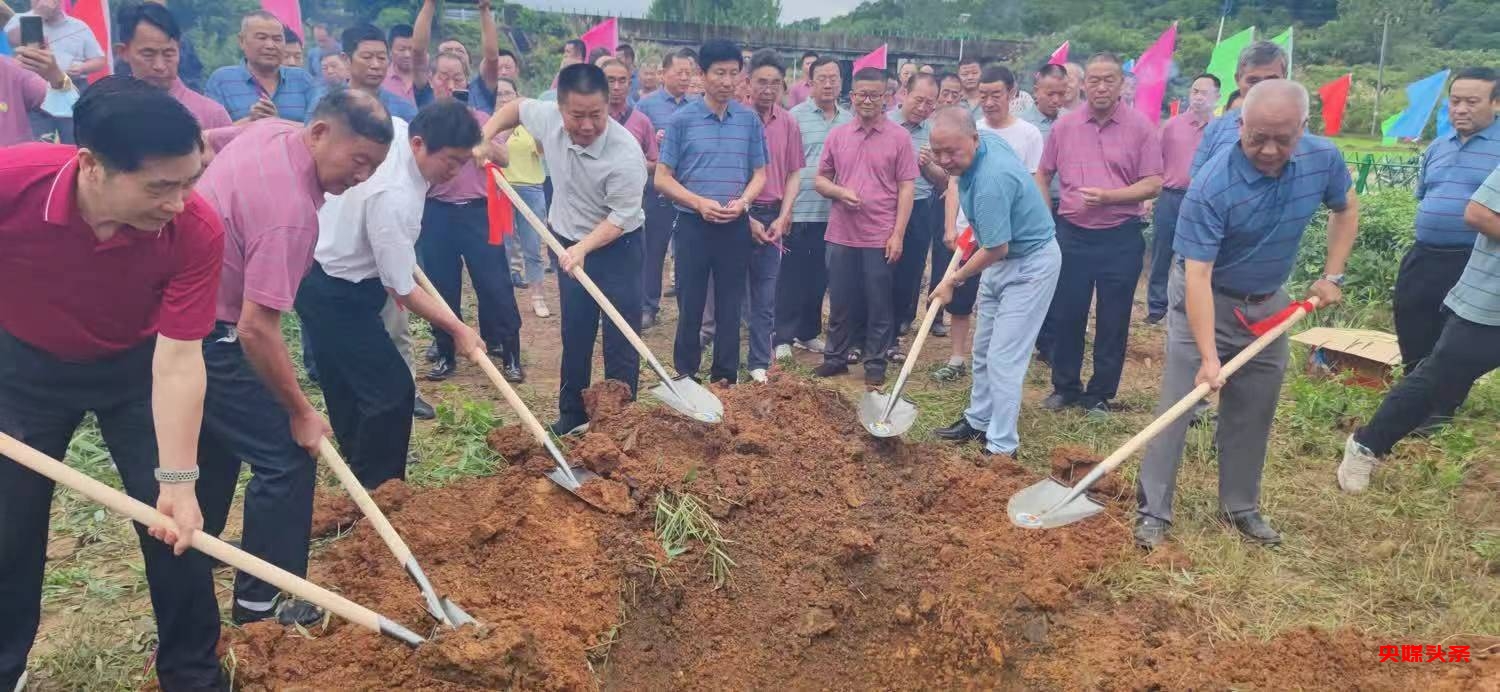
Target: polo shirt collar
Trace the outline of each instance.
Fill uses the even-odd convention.
[[[1120,123],[1120,114],[1122,110],[1123,101],[1117,101],[1113,108],[1110,112],[1108,116],[1101,121],[1097,119],[1091,108],[1087,112],[1087,120],[1101,124],[1110,123],[1108,122]]]
[[[563,136],[567,138],[568,144],[568,148],[572,151],[586,155],[594,159],[600,159],[606,146],[607,139],[611,133],[607,125],[606,130],[589,145],[585,147],[578,145],[572,141],[571,137],[564,131]]]
[[[891,123],[890,118],[878,118],[873,125],[867,125],[862,121],[858,119],[855,120],[856,127],[855,132],[879,133],[883,132],[886,126]]]
[[[1491,124],[1473,135],[1470,139],[1481,138],[1493,141],[1500,141],[1500,116]],[[1463,144],[1456,130],[1448,139],[1461,145]]]
[[[705,100],[700,100],[696,102],[701,104],[704,112],[704,118],[711,119],[722,122],[728,122],[735,114],[735,107],[738,102],[734,100],[730,100],[725,107],[724,116],[721,120]]]
[[[1239,145],[1240,140],[1236,138],[1234,148],[1230,158],[1229,165],[1244,182],[1254,182],[1264,179],[1273,179],[1255,167]],[[1307,153],[1308,149],[1306,137],[1304,136],[1293,155],[1285,164],[1279,176],[1274,179],[1290,179],[1295,173],[1298,157]]]
[[[79,212],[77,202],[77,182],[79,170],[78,160],[75,154],[55,175],[47,198],[44,205],[43,221],[51,225],[66,228],[76,225],[86,225]],[[157,233],[141,231],[130,226],[122,225],[112,238],[97,245],[97,249],[102,250],[132,243],[141,235],[157,236]]]
[[[762,116],[758,110],[755,110],[757,117],[761,119],[764,125],[768,126],[782,116],[785,112],[778,106],[773,104],[770,112],[768,116]]]

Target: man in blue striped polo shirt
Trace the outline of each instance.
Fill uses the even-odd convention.
[[[1500,257],[1500,168],[1492,172],[1466,205],[1464,219],[1478,234],[1474,250],[1460,278],[1444,302],[1450,314],[1435,347],[1416,370],[1406,375],[1388,394],[1376,414],[1347,440],[1344,458],[1337,471],[1338,485],[1349,494],[1365,491],[1372,473],[1398,441],[1422,425],[1442,402],[1462,399],[1479,378],[1500,367]]]
[[[1393,305],[1396,332],[1406,373],[1414,372],[1436,344],[1447,320],[1443,303],[1467,264],[1476,239],[1476,231],[1465,223],[1464,214],[1471,197],[1500,162],[1500,122],[1496,122],[1496,108],[1500,106],[1500,82],[1495,71],[1486,67],[1460,70],[1450,86],[1449,107],[1454,133],[1434,141],[1423,155],[1416,194],[1420,201],[1415,224],[1415,244],[1403,259],[1395,287]],[[1432,423],[1441,423],[1449,419],[1467,395],[1467,389],[1455,399],[1442,402],[1435,408]]]
[[[643,279],[644,306],[641,328],[648,329],[656,325],[661,298],[665,258],[672,238],[676,212],[670,200],[660,194],[653,185],[648,184],[643,198],[646,217],[644,230],[645,264]],[[696,52],[689,48],[683,48],[666,54],[662,60],[662,88],[636,103],[636,108],[651,121],[659,145],[669,124],[678,111],[693,98],[688,93],[690,82],[696,70]]]
[[[1289,351],[1286,335],[1281,336],[1225,381],[1220,366],[1257,338],[1247,326],[1276,315],[1292,302],[1283,286],[1295,266],[1299,245],[1309,221],[1321,205],[1330,209],[1326,274],[1308,289],[1325,307],[1340,301],[1343,270],[1357,234],[1358,203],[1349,190],[1352,181],[1339,150],[1327,139],[1305,134],[1308,115],[1308,91],[1295,81],[1274,79],[1252,87],[1245,102],[1238,146],[1213,156],[1194,177],[1182,207],[1173,250],[1184,260],[1173,268],[1169,283],[1168,334],[1164,376],[1157,413],[1162,414],[1202,382],[1219,391],[1223,418],[1235,424],[1218,426],[1220,518],[1251,541],[1262,545],[1279,544],[1281,537],[1259,514],[1261,474]],[[1148,446],[1138,480],[1138,517],[1134,534],[1136,544],[1149,549],[1161,544],[1173,519],[1172,505],[1177,471],[1185,448],[1189,419],[1184,416],[1173,422]]]
[[[1239,57],[1235,75],[1236,87],[1241,94],[1247,94],[1251,88],[1262,81],[1287,78],[1290,64],[1288,55],[1279,45],[1266,41],[1257,41],[1243,50]],[[1234,147],[1240,139],[1243,108],[1227,110],[1223,116],[1211,122],[1205,130],[1190,167],[1190,176],[1196,177],[1199,170],[1218,153]]]
[[[378,99],[392,117],[409,121],[417,115],[417,109],[414,103],[382,86],[387,76],[390,56],[385,34],[371,24],[360,24],[348,28],[340,35],[345,57],[350,67],[350,88],[366,92]]]
[[[246,15],[242,20],[239,36],[239,44],[245,58],[243,63],[220,68],[211,75],[204,89],[204,94],[224,106],[233,121],[240,123],[271,117],[301,122],[314,110],[317,89],[315,81],[305,69],[282,66],[282,53],[285,43],[285,30],[281,22],[269,12],[257,11]]]
[[[700,368],[702,347],[699,338],[710,280],[715,287],[715,313],[727,316],[739,316],[745,291],[749,259],[753,245],[746,212],[764,185],[767,153],[763,124],[754,111],[734,100],[744,62],[739,49],[733,42],[717,39],[704,43],[697,58],[704,75],[705,96],[681,107],[666,128],[655,176],[656,189],[675,204],[679,319],[674,351],[674,364],[678,372],[695,377]],[[739,365],[740,320],[729,318],[715,334],[711,380],[735,384]]]

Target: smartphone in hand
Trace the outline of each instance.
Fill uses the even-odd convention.
[[[22,45],[29,46],[42,47],[45,42],[42,18],[37,16],[22,16],[20,19],[21,39],[20,41]]]

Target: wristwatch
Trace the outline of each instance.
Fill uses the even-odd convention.
[[[158,467],[154,471],[154,477],[159,483],[168,484],[182,484],[195,482],[200,476],[200,471],[199,467],[195,466],[189,470],[166,469]]]
[[[1342,273],[1338,274],[1326,274],[1322,276],[1322,279],[1331,283],[1341,288],[1345,285],[1346,275]]]

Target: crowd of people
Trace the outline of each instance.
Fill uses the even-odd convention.
[[[946,383],[972,378],[968,409],[936,436],[1016,458],[1024,376],[1034,358],[1050,366],[1052,392],[1040,407],[1108,416],[1121,384],[1136,286],[1146,273],[1148,325],[1166,324],[1160,412],[1204,382],[1219,392],[1220,516],[1250,541],[1275,545],[1281,537],[1259,513],[1261,472],[1289,349],[1283,336],[1226,381],[1220,367],[1256,338],[1249,325],[1281,315],[1294,301],[1285,288],[1312,215],[1330,209],[1325,274],[1307,292],[1323,306],[1338,303],[1359,214],[1347,166],[1330,140],[1307,133],[1309,98],[1278,45],[1259,41],[1243,51],[1234,79],[1243,102],[1216,116],[1222,83],[1206,73],[1191,81],[1187,110],[1159,126],[1131,105],[1131,77],[1114,54],[1031,70],[1029,92],[1009,66],[967,56],[951,71],[915,63],[847,72],[835,57],[806,52],[794,66],[774,49],[750,51],[720,39],[641,61],[629,44],[601,52],[569,40],[551,88],[530,98],[521,88],[522,57],[502,48],[489,4],[481,0],[481,45],[432,40],[436,2],[424,1],[413,26],[312,26],[307,44],[269,12],[246,14],[238,38],[244,61],[202,76],[173,14],[160,3],[131,4],[117,16],[117,75],[82,85],[105,66],[100,48],[54,0],[34,1],[47,41],[26,45],[8,24],[17,57],[0,61],[0,430],[58,458],[86,412],[94,413],[128,493],[174,518],[175,527],[138,527],[161,644],[155,663],[163,690],[219,689],[225,684],[213,649],[220,622],[208,557],[185,552],[191,531],[222,532],[242,463],[249,466],[241,546],[291,573],[306,574],[317,449],[332,437],[365,487],[405,476],[413,419],[433,416],[414,381],[449,379],[465,358],[495,357],[506,380],[524,382],[519,291],[538,320],[553,317],[544,275],[556,273],[562,344],[556,435],[585,430],[594,348],[602,340],[604,375],[638,389],[638,354],[575,276],[583,268],[633,330],[657,328],[662,298],[677,299],[673,366],[696,379],[712,343],[707,379],[730,387],[746,369],[752,387],[800,348],[821,355],[815,376],[832,379],[860,365],[866,386],[881,387],[915,323],[924,293],[945,308],[932,333],[951,340],[950,355],[931,375]],[[1476,379],[1500,364],[1493,342],[1500,328],[1500,80],[1487,68],[1458,71],[1448,101],[1455,132],[1433,143],[1423,158],[1415,241],[1395,291],[1397,329],[1408,370],[1374,418],[1349,438],[1336,481],[1357,493],[1400,438],[1449,420]],[[22,678],[39,617],[52,483],[7,461],[0,471],[0,690]],[[1149,549],[1166,540],[1188,426],[1214,423],[1208,412],[1175,422],[1151,443],[1140,474],[1135,542]],[[231,620],[309,624],[323,614],[242,573],[233,590]],[[492,216],[485,184],[493,166],[564,247],[544,255],[540,232],[519,209],[507,225]],[[427,370],[419,374],[408,311],[433,325]],[[292,347],[326,400],[326,421],[299,384]],[[477,330],[461,318],[463,271],[476,289]],[[285,343],[281,317],[296,311],[302,343]],[[1092,376],[1081,377],[1093,313]],[[438,295],[419,287],[424,269]]]

